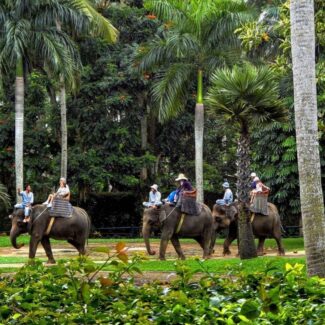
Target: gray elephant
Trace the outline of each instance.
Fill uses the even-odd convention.
[[[258,214],[255,214],[252,220],[252,228],[255,237],[259,239],[257,250],[258,255],[263,255],[264,249],[264,243],[266,238],[275,238],[278,248],[278,254],[283,255],[285,254],[281,239],[281,223],[278,211],[275,205],[271,203],[268,203],[268,209],[269,213],[267,216]],[[221,230],[229,228],[228,234],[224,242],[223,249],[223,254],[225,255],[230,254],[229,245],[237,238],[238,230],[238,203],[235,202],[228,206],[222,206],[215,204],[213,207],[212,214],[215,221],[215,228],[216,232],[220,232]],[[212,247],[215,241],[214,237],[212,240]]]
[[[153,208],[145,209],[143,215],[143,225],[142,232],[147,251],[149,255],[153,255],[157,252],[151,250],[149,239],[152,230],[161,229],[161,237],[159,255],[159,260],[165,260],[165,254],[168,243],[170,239],[180,260],[185,258],[179,242],[179,237],[195,239],[200,245],[203,250],[203,258],[208,258],[210,255],[210,245],[213,228],[213,220],[211,212],[208,206],[203,205],[201,213],[198,215],[186,215],[182,216],[180,209],[166,204],[157,209]]]
[[[76,248],[80,254],[85,254],[85,245],[90,233],[91,223],[88,215],[85,210],[74,206],[71,217],[67,218],[56,217],[49,234],[45,234],[51,218],[49,214],[49,210],[43,205],[35,205],[31,210],[31,220],[28,224],[23,222],[24,217],[23,210],[15,210],[10,217],[12,220],[12,225],[10,233],[10,239],[13,247],[17,249],[21,248],[24,244],[17,244],[16,238],[20,235],[27,232],[30,234],[29,253],[29,258],[35,258],[37,247],[40,241],[48,258],[48,263],[55,263],[49,239],[52,238],[60,240],[66,240]]]

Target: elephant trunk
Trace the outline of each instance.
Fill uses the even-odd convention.
[[[15,249],[19,249],[23,246],[25,245],[23,244],[17,244],[17,241],[16,240],[18,236],[15,230],[16,229],[11,229],[10,236],[11,243],[12,245]]]
[[[151,229],[150,225],[147,224],[149,223],[144,223],[143,225],[142,232],[143,236],[147,251],[149,255],[155,255],[156,253],[155,251],[151,250],[149,238],[150,236]]]

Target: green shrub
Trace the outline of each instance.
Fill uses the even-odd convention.
[[[237,270],[222,275],[213,273],[203,262],[197,260],[198,268],[194,271],[183,263],[175,263],[176,280],[166,284],[156,282],[138,286],[134,280],[134,273],[141,273],[138,266],[141,261],[140,257],[136,256],[129,260],[123,243],[118,243],[114,254],[110,255],[106,248],[98,248],[108,253],[107,261],[99,267],[87,258],[79,258],[75,260],[63,261],[52,267],[45,267],[39,262],[23,267],[15,276],[3,278],[0,285],[0,324],[240,324],[322,324],[325,317],[325,279],[307,278],[303,266],[299,264],[292,266],[287,263],[285,271],[280,271],[270,264],[263,272],[246,275]],[[100,270],[108,264],[116,269],[112,272],[103,274]]]

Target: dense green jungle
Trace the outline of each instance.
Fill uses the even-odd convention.
[[[138,224],[141,211],[141,202],[147,197],[151,184],[157,183],[164,197],[175,187],[174,178],[183,171],[193,182],[195,178],[193,121],[196,89],[190,89],[185,110],[161,124],[159,120],[157,110],[151,95],[152,87],[157,71],[139,72],[136,56],[152,44],[169,28],[143,7],[142,1],[94,1],[99,12],[110,20],[120,33],[116,44],[109,44],[100,38],[89,35],[75,35],[74,40],[82,61],[77,89],[67,92],[68,154],[68,183],[71,189],[73,203],[87,207],[111,202],[115,216],[123,215],[123,224]],[[300,209],[298,175],[293,114],[293,96],[289,34],[289,10],[287,1],[254,1],[249,1],[253,9],[250,20],[235,31],[240,53],[229,57],[222,65],[231,67],[248,61],[257,65],[271,67],[279,80],[281,97],[285,102],[289,112],[289,119],[284,123],[272,123],[265,127],[253,125],[251,140],[251,167],[271,189],[270,200],[278,206],[284,225],[300,225]],[[57,98],[58,81],[45,72],[41,64],[33,66],[27,62],[24,67],[25,77],[24,182],[31,184],[37,203],[45,200],[48,193],[57,186],[60,175],[60,111]],[[204,143],[204,179],[205,201],[211,206],[215,199],[223,195],[221,184],[227,179],[235,192],[238,128],[219,118],[214,118],[207,109],[205,116]],[[15,194],[14,111],[14,71],[1,75],[0,109],[0,182],[4,184],[14,202]],[[316,15],[319,134],[321,149],[321,163],[324,169],[325,126],[322,118],[325,112],[325,58],[324,54],[325,40],[324,2],[315,0]],[[209,86],[208,78],[204,83]]]

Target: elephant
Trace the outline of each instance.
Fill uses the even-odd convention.
[[[259,239],[257,250],[259,256],[263,255],[264,249],[264,243],[266,238],[275,238],[278,248],[278,255],[283,255],[285,254],[281,238],[281,223],[279,214],[276,206],[272,203],[268,203],[268,208],[269,214],[267,215],[255,214],[252,220],[252,227],[254,236]],[[233,241],[237,238],[238,232],[238,202],[234,202],[228,206],[222,206],[215,204],[212,210],[212,215],[215,221],[215,227],[216,233],[221,231],[221,230],[229,228],[228,233],[223,245],[223,255],[227,255],[231,253],[229,247]],[[215,241],[215,236],[212,240],[212,246]]]
[[[210,244],[213,228],[212,229],[213,220],[210,208],[204,205],[202,207],[202,212],[198,215],[185,215],[182,225],[180,222],[182,218],[182,213],[178,207],[174,207],[166,204],[158,208],[148,208],[144,210],[143,217],[143,222],[142,233],[148,254],[151,255],[156,255],[155,251],[151,250],[149,238],[152,230],[156,230],[160,228],[161,232],[161,237],[159,253],[159,260],[165,260],[165,254],[168,243],[170,239],[180,260],[185,258],[179,242],[179,237],[195,239],[200,245],[203,250],[203,258],[206,259],[211,255],[210,248]]]
[[[73,207],[72,217],[66,218],[56,217],[49,234],[45,234],[50,221],[49,209],[43,205],[36,205],[31,208],[30,222],[28,223],[23,222],[24,216],[24,211],[20,209],[15,210],[10,217],[12,221],[12,225],[10,233],[10,238],[12,246],[17,249],[21,248],[24,244],[17,244],[16,238],[20,235],[27,232],[30,234],[29,251],[29,258],[33,259],[35,257],[38,244],[41,243],[46,253],[48,259],[47,263],[51,264],[55,263],[49,239],[52,238],[62,240],[66,240],[76,248],[81,255],[86,254],[85,245],[90,233],[91,225],[90,219],[86,211],[78,207]]]

